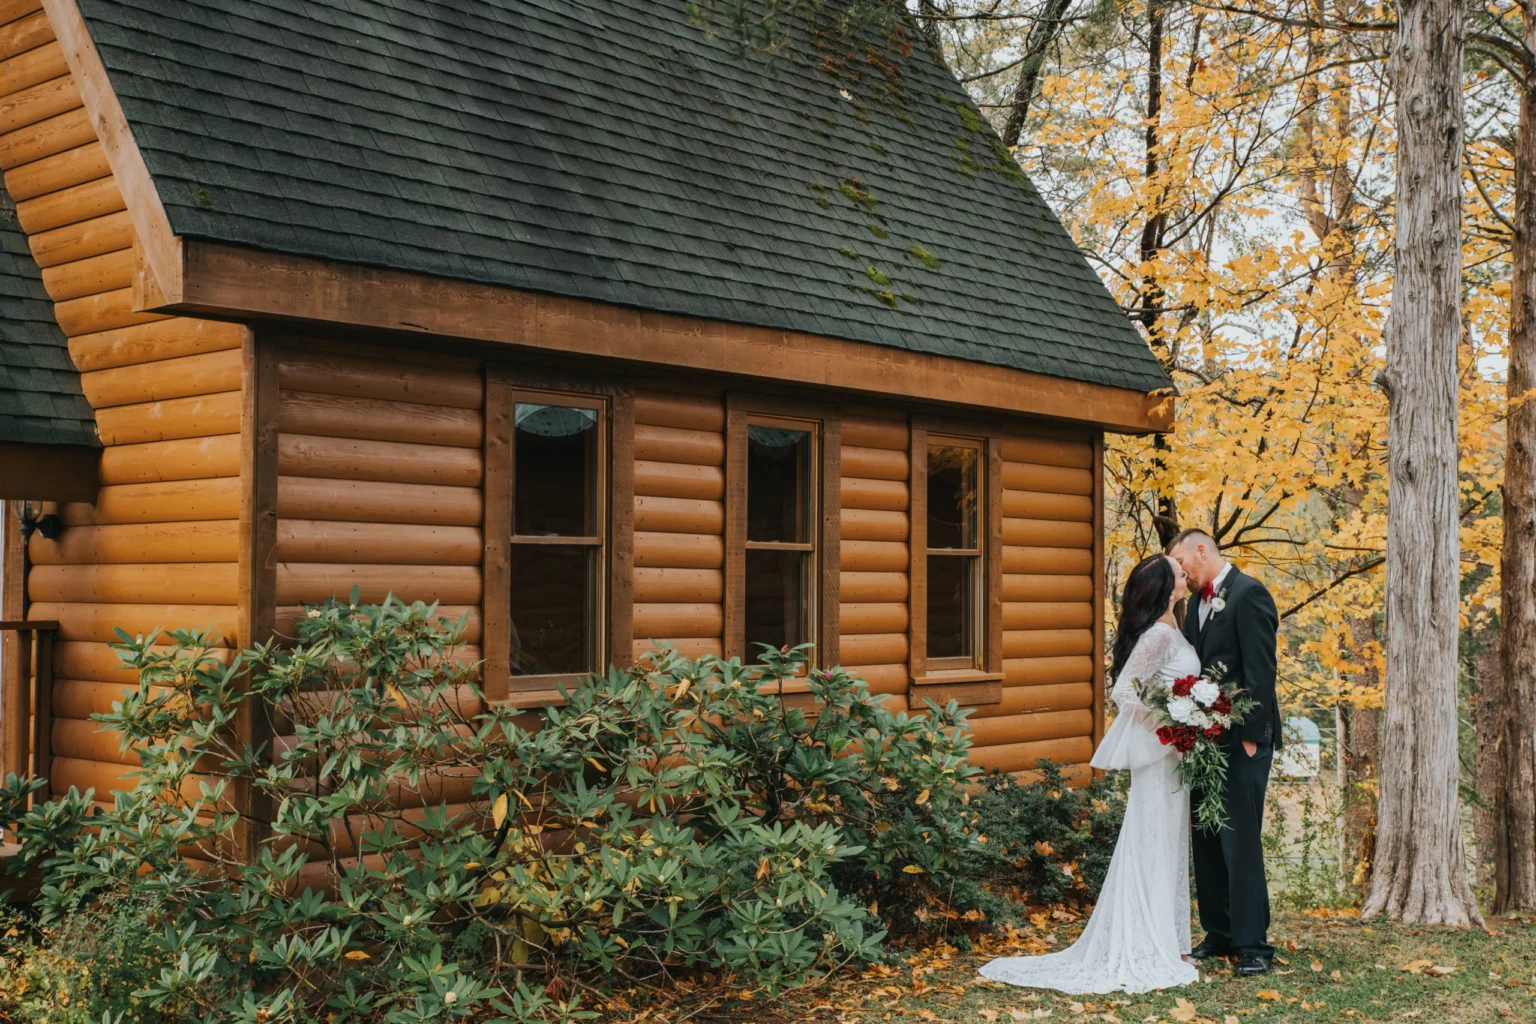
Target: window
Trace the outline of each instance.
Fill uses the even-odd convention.
[[[816,460],[816,435],[812,426],[754,422],[747,425],[746,462],[747,494],[743,618],[744,656],[755,659],[764,643],[777,648],[815,642],[816,492],[813,470]]]
[[[486,369],[484,458],[483,667],[486,697],[528,707],[560,702],[558,688],[611,664],[628,666],[632,655],[633,393],[624,385],[523,373],[494,363]]]
[[[984,650],[984,589],[982,509],[983,479],[981,442],[932,438],[928,443],[926,478],[926,568],[927,670],[932,671],[979,668]]]
[[[840,424],[835,409],[814,403],[732,393],[727,395],[723,653],[749,663],[758,659],[765,644],[777,647],[815,645],[811,663],[826,666],[836,664],[840,533],[837,503],[841,442]]]
[[[601,667],[601,618],[604,553],[602,403],[557,397],[525,396],[514,404],[512,459],[512,500],[509,674],[514,677],[559,675],[589,672]]]
[[[1002,698],[1004,640],[1002,591],[1005,581],[1002,559],[1002,437],[983,424],[915,416],[910,433],[909,486],[909,563],[910,597],[908,639],[909,708],[923,708],[926,700],[956,700],[966,706],[998,703]]]

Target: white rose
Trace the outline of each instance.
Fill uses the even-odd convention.
[[[1192,687],[1191,695],[1201,706],[1208,707],[1217,700],[1220,695],[1220,689],[1216,684],[1208,680],[1201,680]]]
[[[1223,611],[1226,606],[1225,600],[1219,596],[1213,598],[1210,603],[1210,613],[1215,614]]]
[[[1184,724],[1190,724],[1190,716],[1197,712],[1197,707],[1194,701],[1188,697],[1173,697],[1167,704],[1168,714],[1177,722]]]

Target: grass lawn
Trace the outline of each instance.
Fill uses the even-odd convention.
[[[1064,1022],[1274,1024],[1416,1020],[1429,1024],[1477,1024],[1510,1021],[1536,1022],[1536,922],[1497,921],[1494,935],[1360,922],[1352,916],[1285,915],[1276,921],[1270,937],[1281,949],[1274,974],[1258,979],[1236,979],[1226,963],[1203,973],[1201,982],[1185,991],[1087,998],[1016,989],[978,979],[974,969],[992,956],[1026,954],[1063,948],[1080,932],[1081,922],[1038,914],[1032,925],[1004,937],[983,940],[973,952],[963,952],[943,947],[908,956],[905,966],[879,968],[825,987],[799,993],[779,1004],[693,1006],[681,1013],[649,1015],[647,1020],[729,1021],[738,1024],[796,1021],[859,1024],[913,1021],[1000,1024],[1047,1019]]]

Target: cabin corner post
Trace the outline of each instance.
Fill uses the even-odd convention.
[[[1098,430],[1093,439],[1093,492],[1093,596],[1094,608],[1092,624],[1093,634],[1093,742],[1096,750],[1105,733],[1106,667],[1105,633],[1106,593],[1104,475],[1105,434]],[[1102,772],[1096,772],[1094,777],[1102,777]]]
[[[0,753],[4,753],[0,771],[25,777],[29,769],[28,695],[30,682],[28,666],[29,645],[27,635],[13,630],[0,631],[0,731]],[[4,546],[3,574],[0,589],[4,601],[0,603],[0,620],[21,621],[25,616],[25,545],[20,533],[19,500],[1,501],[0,530],[4,530],[0,542]]]
[[[242,343],[240,531],[238,553],[238,602],[236,647],[241,649],[270,640],[276,630],[279,408],[278,340],[247,328]],[[241,816],[235,839],[240,853],[248,860],[256,855],[274,810],[249,779],[239,779],[233,786],[232,802]],[[236,739],[269,758],[275,729],[270,710],[252,701],[243,702],[235,721]],[[242,685],[251,683],[248,675]]]

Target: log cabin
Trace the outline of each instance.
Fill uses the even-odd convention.
[[[287,630],[302,604],[339,595],[433,601],[468,623],[487,698],[535,710],[580,673],[632,661],[658,640],[692,654],[750,655],[757,644],[814,643],[818,662],[850,666],[878,693],[918,710],[929,697],[972,706],[976,763],[1021,772],[1045,757],[1084,773],[1103,721],[1103,436],[1167,430],[1173,402],[1166,372],[959,84],[908,25],[860,39],[811,22],[764,51],[742,46],[681,5],[643,0],[395,0],[0,0],[0,166],[5,191],[0,296],[0,479],[6,504],[4,615],[37,628],[7,633],[0,725],[5,768],[104,793],[121,786],[137,760],[89,722],[130,684],[109,647],[114,631],[213,624],[232,648]]]

